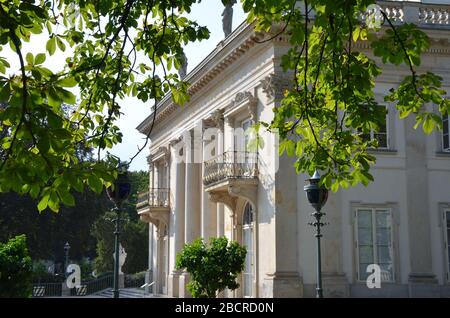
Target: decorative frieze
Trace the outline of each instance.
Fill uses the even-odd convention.
[[[169,146],[172,147],[174,146],[183,140],[183,137],[181,136],[178,137],[169,141]]]
[[[276,75],[274,74],[270,74],[263,79],[260,83],[262,87],[263,91],[266,95],[269,103],[275,100],[281,100],[284,96],[284,91],[288,89],[292,88],[292,81],[287,73],[285,76]]]
[[[166,146],[160,146],[156,151],[152,153],[149,157],[152,163],[158,161],[162,160],[166,166],[168,165],[170,157],[170,152],[168,147]]]
[[[226,113],[225,120],[229,120],[231,124],[234,114],[239,109],[242,107],[247,107],[247,110],[250,115],[252,120],[256,121],[257,113],[257,108],[258,100],[252,93],[248,91],[243,91],[245,92],[240,92],[236,94],[235,98],[231,101],[229,105],[226,109]]]

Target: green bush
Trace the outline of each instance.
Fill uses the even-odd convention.
[[[9,240],[7,243],[0,243],[0,298],[26,298],[31,296],[32,290],[33,264],[28,252],[26,241],[26,235],[21,235]]]
[[[227,237],[211,238],[208,247],[201,237],[190,244],[185,245],[183,249],[177,256],[176,265],[177,269],[185,269],[190,274],[191,282],[186,286],[194,298],[215,298],[217,293],[227,288],[231,290],[237,289],[239,285],[236,281],[238,274],[242,272],[247,251],[245,247],[240,246],[237,242],[233,241],[228,242]]]

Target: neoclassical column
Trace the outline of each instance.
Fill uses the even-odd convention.
[[[170,146],[170,210],[169,233],[170,240],[169,259],[169,270],[168,295],[172,297],[179,297],[179,281],[180,271],[175,270],[176,256],[178,252],[182,249],[185,242],[185,165],[184,158],[185,154],[181,140],[182,139],[179,139],[171,141]]]
[[[200,163],[196,159],[195,140],[194,131],[193,129],[182,135],[185,142],[186,161],[185,178],[185,239],[186,244],[190,243],[200,236],[201,220],[201,203],[200,199],[201,195],[200,177]],[[191,296],[187,290],[186,286],[189,281],[188,273],[183,272],[179,280],[179,298],[187,298]]]
[[[217,155],[223,155],[225,148],[225,119],[223,115],[223,110],[219,110],[213,118],[216,126],[218,130],[216,143]],[[217,237],[225,236],[224,229],[225,225],[224,218],[224,212],[225,208],[223,203],[217,203],[217,214],[216,218],[217,222],[216,229],[217,227]]]
[[[201,167],[202,173],[201,188],[202,186],[201,197],[202,204],[201,215],[201,235],[207,243],[210,237],[217,237],[217,218],[218,210],[217,203],[211,201],[210,198],[209,193],[205,191],[205,188],[203,184],[203,179],[205,175],[205,162],[214,158],[211,154],[214,151],[217,156],[217,138],[218,132],[216,127],[206,122],[202,122],[203,137],[202,140],[203,145],[202,149],[202,162]]]
[[[191,130],[185,134],[186,139],[185,146],[186,154],[185,188],[185,243],[190,243],[200,236],[200,188],[200,163],[195,161],[194,138],[194,130]]]
[[[412,129],[415,123],[414,118],[409,117],[406,119],[405,131],[406,183],[407,201],[409,244],[410,267],[409,280],[409,297],[439,297],[436,277],[433,271],[432,249],[429,208],[429,190],[427,170],[427,153],[426,136],[419,130]],[[423,180],[418,183],[417,180]]]
[[[149,189],[152,189],[154,184],[154,169],[153,156],[151,155],[150,154],[147,158],[147,160],[149,168]]]

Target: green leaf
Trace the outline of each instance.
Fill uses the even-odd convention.
[[[41,212],[47,208],[49,199],[50,199],[50,195],[48,194],[47,194],[43,196],[37,206],[39,212]]]
[[[56,49],[56,39],[57,38],[53,37],[48,40],[46,46],[46,50],[50,53],[48,54],[53,55]]]
[[[367,29],[361,29],[360,34],[360,36],[361,40],[366,41],[367,39]]]
[[[64,52],[66,48],[66,47],[63,41],[58,37],[56,37],[57,44],[60,50]]]
[[[88,179],[88,184],[91,189],[95,192],[99,194],[102,192],[103,188],[103,184],[101,180],[97,177],[95,175],[91,175]]]
[[[71,184],[75,190],[81,193],[81,191],[82,193],[84,188],[82,180],[77,177],[75,177],[72,181],[71,179],[72,183]]]
[[[423,123],[423,131],[427,134],[431,134],[435,127],[436,127],[436,123],[435,122],[431,117],[432,116],[426,116],[426,117]]]
[[[339,188],[339,182],[335,181],[337,182],[334,182],[331,186],[332,193],[333,192],[337,192]]]
[[[56,83],[62,87],[73,87],[77,85],[78,84],[74,77],[69,77],[62,79]]]
[[[39,196],[40,189],[39,185],[35,184],[32,184],[30,189],[29,193],[32,198],[37,198],[38,194]]]
[[[69,206],[75,206],[75,201],[73,196],[66,190],[58,190],[58,194],[60,197],[63,203]]]
[[[353,32],[352,37],[354,42],[356,42],[358,40],[360,33],[361,30],[359,26],[357,26]]]
[[[33,54],[29,52],[29,53],[26,54],[26,60],[29,65],[34,65],[34,59]]]
[[[289,156],[293,156],[295,153],[295,142],[289,139],[287,141],[286,139],[285,151],[286,149],[286,154]]]
[[[72,105],[75,104],[76,100],[76,96],[71,92],[67,90],[60,88],[58,90],[58,94],[61,98],[64,103]]]
[[[50,197],[48,201],[48,207],[54,212],[59,212],[60,205],[59,204],[60,201],[58,196],[56,192],[54,190],[52,193],[51,191]]]
[[[40,53],[36,55],[35,60],[35,65],[39,65],[45,62],[46,59],[46,55],[44,53]]]
[[[53,107],[58,107],[60,106],[62,102],[61,99],[54,88],[52,87],[51,86],[47,93],[48,101],[49,105]]]

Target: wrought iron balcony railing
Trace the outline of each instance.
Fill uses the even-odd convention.
[[[146,207],[169,207],[169,189],[167,188],[154,188],[149,190],[151,191],[139,193],[136,207],[139,209]]]
[[[203,181],[204,185],[209,185],[229,179],[248,179],[257,177],[258,171],[258,158],[257,153],[248,152],[229,151],[231,152],[226,152],[204,163],[204,172]]]

